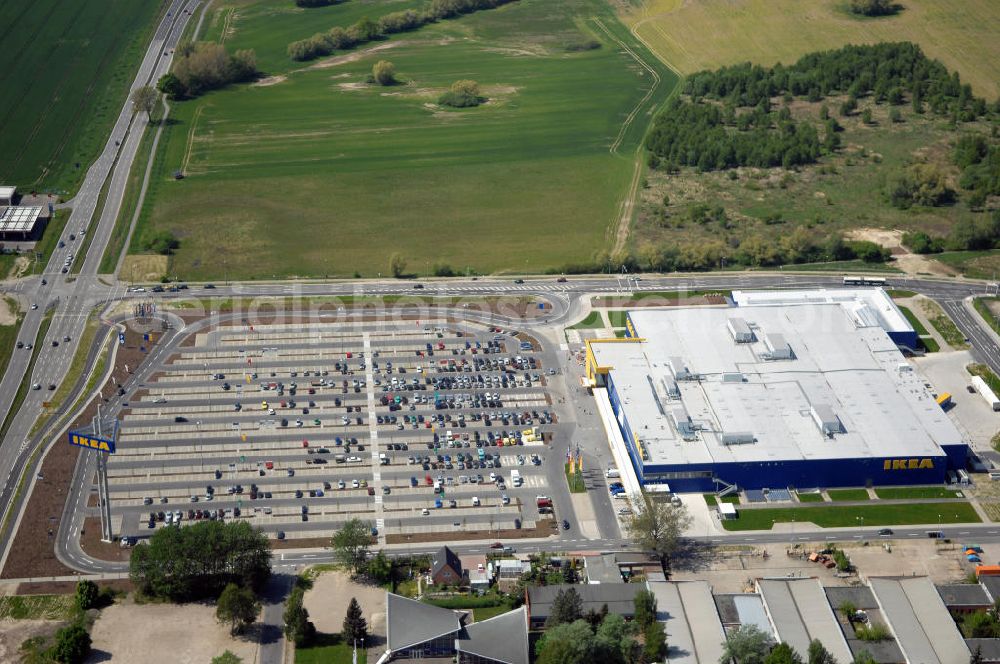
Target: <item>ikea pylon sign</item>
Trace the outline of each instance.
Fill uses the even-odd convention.
[[[69,432],[68,437],[71,445],[92,449],[111,454],[115,453],[115,445],[114,440],[102,438],[88,434],[76,432]]]

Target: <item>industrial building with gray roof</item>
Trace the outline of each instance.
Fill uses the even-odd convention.
[[[627,339],[595,340],[588,342],[588,376],[596,387],[604,387],[637,476],[645,484],[666,484],[676,492],[720,490],[732,485],[747,489],[943,483],[949,469],[965,467],[968,448],[958,430],[876,317],[839,303],[804,300],[800,303],[743,307],[681,307],[627,312]]]

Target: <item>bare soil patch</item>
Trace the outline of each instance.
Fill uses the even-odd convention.
[[[131,600],[108,607],[102,611],[91,632],[94,650],[93,661],[138,662],[145,664],[203,664],[228,649],[246,662],[255,662],[258,646],[253,641],[230,637],[227,628],[216,621],[214,605],[206,604],[135,604]],[[166,647],[150,647],[149,637],[154,633],[156,642]]]
[[[360,584],[354,581],[343,571],[324,572],[314,580],[312,589],[306,592],[303,603],[318,631],[329,634],[340,633],[351,597],[356,598],[368,623],[370,633],[377,638],[385,639],[385,590],[377,586]]]
[[[0,326],[7,326],[14,325],[17,321],[16,303],[8,298],[4,297],[0,299]]]
[[[927,256],[910,252],[902,243],[903,231],[872,228],[859,228],[848,231],[845,235],[850,240],[873,242],[889,250],[895,258],[894,266],[910,275],[929,274],[940,276],[953,276],[957,273],[951,268]]]
[[[48,637],[53,636],[55,632],[63,623],[59,621],[39,620],[0,620],[0,662],[13,662],[20,661],[19,649],[21,644],[27,639],[35,637]]]
[[[287,80],[287,75],[277,75],[275,76],[271,76],[260,79],[252,84],[251,87],[267,87],[279,84]]]
[[[374,53],[398,47],[410,43],[404,40],[383,43],[370,48],[359,50],[345,55],[335,56],[323,59],[303,69],[307,70],[316,69],[324,69],[338,66],[354,62]]]
[[[127,562],[130,558],[131,548],[122,548],[118,542],[105,542],[101,540],[101,530],[100,517],[86,517],[80,536],[80,544],[84,552],[93,557],[102,560],[110,561]],[[96,500],[96,493],[90,496]]]
[[[27,582],[18,584],[15,595],[61,594],[63,595],[75,593],[76,581],[45,581],[43,582]],[[125,593],[133,592],[135,588],[129,579],[96,580],[95,582],[100,589],[108,588]]]

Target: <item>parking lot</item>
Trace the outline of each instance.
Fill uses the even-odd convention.
[[[122,516],[121,534],[143,537],[160,528],[209,518],[244,519],[279,539],[327,537],[352,516],[371,522],[381,542],[419,541],[428,534],[460,539],[464,533],[491,533],[491,538],[550,533],[561,506],[539,510],[537,503],[555,479],[562,481],[562,459],[550,459],[548,442],[563,429],[546,385],[557,370],[542,364],[539,341],[513,337],[513,331],[439,320],[417,324],[364,322],[227,326],[199,334],[178,349],[130,398],[122,414],[117,454],[110,456],[108,467],[113,514]]]

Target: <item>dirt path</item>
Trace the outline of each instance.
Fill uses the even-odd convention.
[[[406,40],[400,40],[383,43],[370,48],[352,52],[345,55],[330,57],[323,59],[316,63],[304,68],[298,71],[330,68],[357,61],[371,54],[409,44],[410,42]]]
[[[16,303],[6,297],[0,298],[0,326],[7,326],[15,324],[17,322],[16,313]]]

